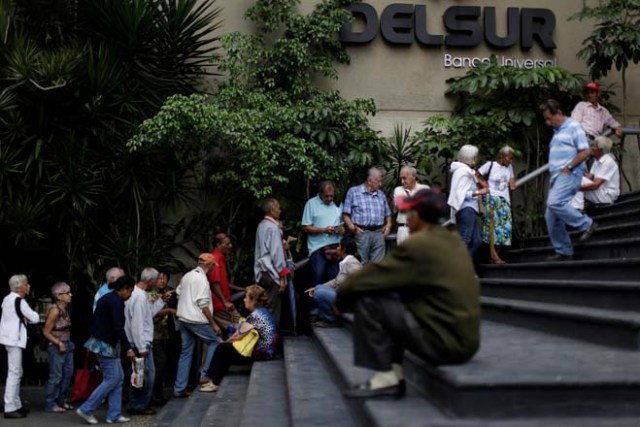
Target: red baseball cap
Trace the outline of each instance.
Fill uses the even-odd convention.
[[[415,210],[419,215],[423,219],[436,224],[440,219],[445,218],[448,214],[448,207],[446,198],[440,189],[436,187],[437,188],[421,190],[412,196],[399,196],[393,200],[399,211]]]
[[[599,92],[600,88],[598,83],[596,82],[590,82],[585,85],[585,89],[588,91],[594,91]]]

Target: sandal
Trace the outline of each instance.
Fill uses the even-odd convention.
[[[61,406],[66,410],[73,410],[74,408],[74,406],[73,406],[67,402],[66,402]]]
[[[57,413],[62,413],[66,412],[66,409],[57,405],[56,405],[48,412]]]
[[[490,262],[493,264],[505,264],[507,263],[503,260],[499,258],[498,259],[494,259]]]

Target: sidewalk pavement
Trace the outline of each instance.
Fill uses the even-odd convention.
[[[27,386],[21,388],[21,398],[24,406],[28,408],[30,412],[26,418],[20,419],[5,419],[0,414],[0,425],[3,427],[37,427],[35,426],[58,427],[78,426],[89,425],[75,413],[75,409],[62,413],[48,413],[44,411],[45,401],[46,387],[42,386]],[[131,418],[131,422],[125,424],[122,426],[133,427],[149,427],[156,416],[129,416],[123,408],[123,415]],[[106,406],[103,406],[94,414],[101,424],[106,424]],[[4,387],[0,387],[0,402],[2,402],[2,396],[4,396]],[[74,407],[79,407],[75,403]]]

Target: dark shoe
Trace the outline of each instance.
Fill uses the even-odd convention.
[[[21,408],[16,411],[26,414],[29,414],[30,412],[30,411],[27,407],[23,406]]]
[[[587,241],[598,227],[597,223],[593,220],[592,223],[590,227],[580,235],[579,240],[579,242],[583,243]]]
[[[27,415],[28,414],[19,410],[15,410],[17,411],[7,412],[4,413],[4,418],[7,419],[18,419],[25,418]]]
[[[128,408],[127,412],[132,415],[146,415],[144,416],[152,415],[156,415],[157,411],[155,409],[151,408],[147,408],[143,410],[139,410],[131,408]]]
[[[184,393],[174,394],[173,393],[173,397],[174,399],[187,398],[191,396],[191,393],[189,392],[182,392]]]
[[[549,262],[564,261],[569,261],[573,260],[573,256],[556,253],[556,254],[553,255],[546,258],[545,260]]]
[[[401,398],[406,390],[406,385],[400,383],[394,386],[377,389],[371,389],[369,382],[358,385],[351,389],[343,392],[343,395],[348,398],[357,399],[364,399],[386,397]]]
[[[163,406],[167,403],[168,399],[164,398],[154,398],[153,400],[152,398],[151,405],[154,406],[159,407]]]

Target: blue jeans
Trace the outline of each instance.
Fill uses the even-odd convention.
[[[570,202],[579,190],[581,185],[582,178],[578,170],[568,175],[561,174],[551,181],[547,201],[547,206],[545,214],[545,218],[550,239],[556,253],[568,256],[572,256],[574,252],[571,240],[565,226],[570,226],[581,231],[589,228],[594,221],[582,212],[572,207]]]
[[[370,262],[378,262],[385,256],[385,238],[382,231],[368,231],[366,230],[361,233],[356,233],[355,239],[360,257],[363,264]]]
[[[204,365],[205,373],[209,366],[216,348],[220,341],[219,337],[215,334],[209,324],[196,324],[179,321],[182,344],[176,377],[176,382],[174,388],[174,394],[181,394],[185,392],[188,384],[189,373],[195,345],[198,338],[208,345],[208,350]]]
[[[109,420],[116,421],[122,414],[122,390],[124,375],[121,362],[119,357],[106,357],[97,355],[98,362],[103,375],[103,379],[100,385],[95,389],[91,395],[79,408],[82,412],[88,415],[93,415],[94,411],[99,408],[101,404],[106,398],[108,403],[107,418]]]
[[[336,289],[329,286],[323,285],[317,285],[315,288],[314,299],[317,305],[319,314],[321,318],[327,322],[332,323],[336,321],[336,317],[333,308],[334,303],[336,299],[337,293]]]
[[[467,247],[472,257],[473,256],[481,243],[480,229],[478,224],[477,213],[473,208],[469,207],[460,210],[455,214],[457,227],[462,240]]]
[[[152,348],[149,348],[147,356],[145,358],[145,374],[143,387],[139,389],[132,386],[129,387],[129,401],[128,408],[136,411],[143,411],[149,407],[151,402],[156,373],[155,370],[155,366]]]
[[[313,271],[313,283],[324,283],[335,278],[339,271],[339,263],[337,262],[327,260],[324,254],[323,248],[320,248],[312,253],[309,258],[309,262]]]
[[[51,411],[56,405],[62,407],[65,403],[68,394],[72,376],[74,371],[74,363],[73,358],[74,344],[70,341],[64,341],[66,349],[65,353],[60,353],[57,347],[50,343],[48,345],[48,353],[49,375],[47,386],[45,411]]]

